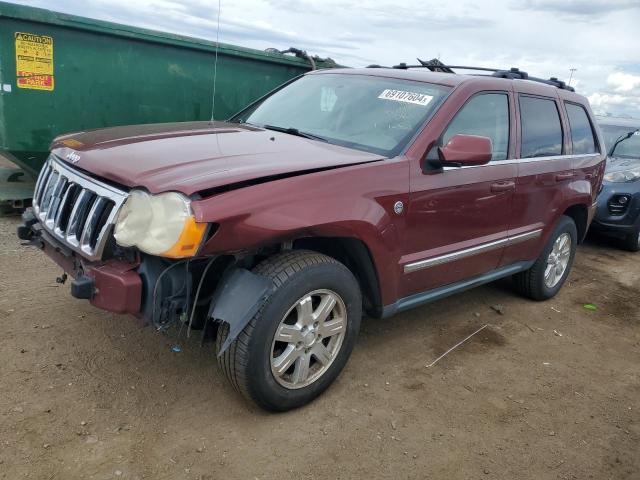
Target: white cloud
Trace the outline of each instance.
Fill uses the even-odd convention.
[[[640,89],[640,75],[636,75],[620,72],[616,72],[611,74],[607,78],[607,84],[611,86],[616,92],[630,92],[636,89]]]
[[[628,97],[622,95],[616,94],[609,94],[595,93],[591,95],[590,94],[589,99],[593,108],[599,110],[600,110],[612,107],[610,106],[621,105],[628,101]]]
[[[613,72],[606,77],[606,85],[598,92],[593,93],[588,97],[593,109],[596,113],[603,114],[611,113],[620,115],[629,116],[640,117],[640,75],[636,75],[622,72]]]
[[[345,65],[362,66],[373,63],[388,65],[436,57],[450,64],[465,64],[501,68],[518,67],[534,76],[568,79],[570,68],[576,68],[572,83],[582,93],[594,99],[594,107],[613,114],[640,116],[640,87],[636,80],[640,74],[640,59],[638,55],[638,26],[640,22],[640,0],[496,0],[451,2],[443,0],[253,0],[222,0],[220,41],[260,49],[297,47],[322,56],[328,56]],[[215,40],[217,0],[15,0],[20,3],[117,22]]]
[[[640,8],[640,3],[636,0],[564,0],[560,1],[556,0],[519,0],[513,4],[521,9],[542,10],[580,16],[586,16],[605,15],[612,12],[621,10],[636,9]]]

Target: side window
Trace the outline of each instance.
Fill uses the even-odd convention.
[[[457,134],[467,134],[487,137],[491,139],[493,148],[492,160],[506,160],[508,155],[509,133],[509,118],[508,95],[500,93],[488,93],[477,95],[467,102],[456,115],[446,129],[443,135],[443,145],[447,143],[451,137]]]
[[[563,133],[558,109],[554,100],[534,97],[520,96],[519,103],[522,129],[521,158],[528,158],[548,156],[562,155],[563,145]]]
[[[583,107],[575,104],[565,103],[566,108],[570,124],[573,154],[583,154],[596,153],[595,141],[592,127],[586,112]]]

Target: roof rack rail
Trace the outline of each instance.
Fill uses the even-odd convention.
[[[491,76],[499,78],[528,80],[554,86],[560,89],[566,90],[574,92],[576,90],[564,82],[555,77],[545,79],[529,76],[528,73],[517,68],[511,68],[507,70],[483,67],[452,65],[447,65],[436,59],[425,61],[418,58],[419,65],[409,65],[405,63],[401,63],[390,68],[398,69],[425,68],[435,72],[455,73],[454,69],[463,70],[471,70],[489,72]],[[377,65],[370,67],[379,67]],[[389,68],[387,67],[380,67],[381,68]]]

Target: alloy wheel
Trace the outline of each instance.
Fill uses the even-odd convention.
[[[287,312],[277,327],[271,350],[271,371],[276,381],[285,388],[296,389],[307,386],[319,379],[329,368],[337,356],[342,346],[347,327],[347,310],[341,297],[333,291],[324,289],[312,291],[298,300]]]
[[[555,287],[563,277],[567,269],[571,255],[572,243],[571,237],[569,233],[562,233],[556,240],[548,257],[544,276],[545,284],[550,289]]]

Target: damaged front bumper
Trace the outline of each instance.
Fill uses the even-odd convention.
[[[209,267],[189,269],[189,263],[210,264],[215,261],[215,257],[168,262],[160,257],[145,256],[135,262],[115,258],[98,261],[89,261],[58,241],[42,227],[32,210],[28,209],[23,215],[23,223],[18,229],[19,238],[42,250],[71,277],[71,294],[76,298],[89,300],[91,304],[101,309],[120,314],[132,314],[147,323],[163,328],[177,321],[192,323],[195,315],[199,314],[198,322],[209,320],[229,323],[229,335],[217,354],[222,354],[262,306],[273,289],[273,282],[268,278],[254,273],[232,262],[223,263],[220,270],[211,269],[211,278],[207,274]],[[206,294],[201,294],[201,287],[207,283]],[[202,298],[211,298],[202,305]],[[186,265],[185,269],[175,267]]]
[[[52,237],[47,231],[42,228],[31,210],[27,210],[23,215],[23,224],[18,229],[18,237],[41,249],[71,277],[71,294],[76,298],[89,300],[96,307],[115,313],[141,316],[142,290],[142,279],[136,271],[140,263],[131,263],[120,260],[110,260],[103,262],[90,262],[77,255],[67,247]]]

